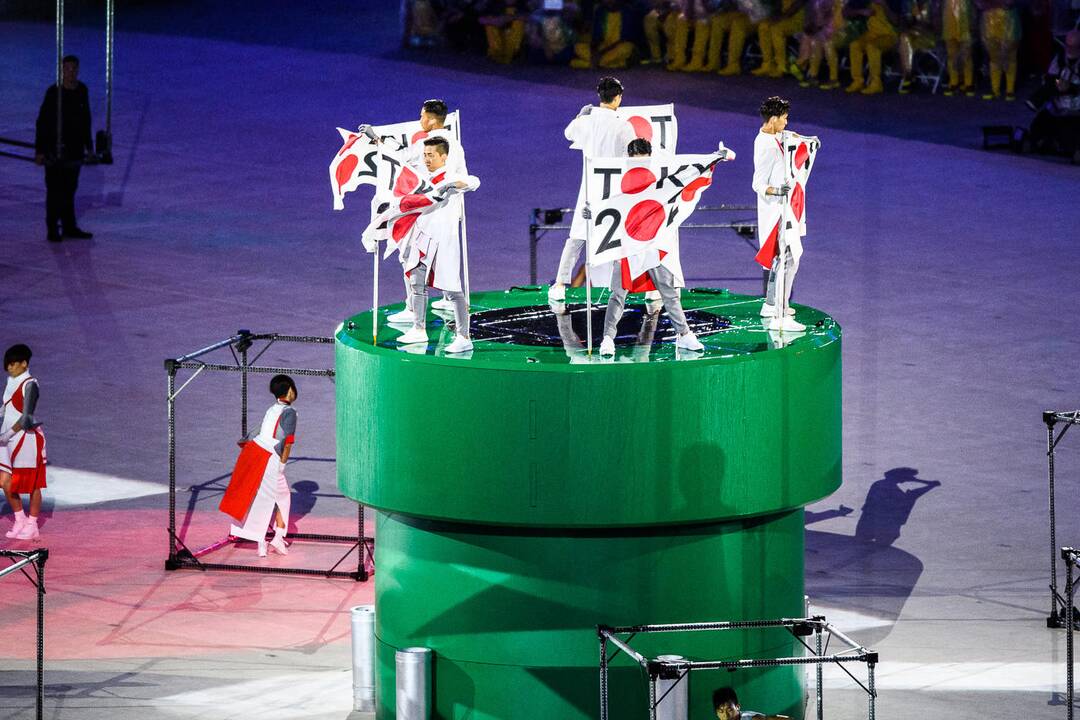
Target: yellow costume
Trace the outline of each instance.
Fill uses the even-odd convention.
[[[1005,72],[1005,86],[1006,99],[1013,100],[1017,70],[1017,48],[1020,36],[1019,21],[1015,8],[1006,6],[983,10],[981,21],[982,40],[987,52],[990,71],[991,92],[985,95],[983,99],[995,99],[1001,96],[1001,82],[1003,68]]]
[[[788,69],[787,54],[787,38],[802,31],[805,19],[804,0],[782,0],[780,13],[776,16],[762,21],[758,26],[758,37],[762,55],[762,64],[752,72],[756,75],[766,75],[772,77],[782,77]]]
[[[623,38],[623,12],[615,10],[601,10],[596,10],[594,37],[598,37],[598,46],[596,50],[596,61],[599,68],[612,69],[625,68],[634,51],[634,45]],[[571,62],[571,67],[582,69],[591,68],[593,51],[592,44],[588,41],[575,43],[575,57]]]
[[[508,64],[513,61],[521,49],[525,34],[525,20],[517,14],[516,9],[508,6],[504,11],[504,16],[501,23],[485,24],[485,32],[487,40],[487,56],[494,61],[501,64]]]
[[[971,19],[971,0],[943,0],[942,15],[942,38],[945,43],[948,57],[947,63],[949,78],[945,94],[950,95],[959,89],[970,94],[974,93]]]
[[[853,82],[846,88],[847,92],[860,92],[864,94],[875,94],[883,92],[882,72],[882,53],[896,46],[898,42],[898,33],[889,18],[883,5],[883,0],[873,0],[870,7],[871,13],[867,21],[866,32],[850,42],[849,54]],[[864,53],[869,67],[869,84],[864,80],[863,65]]]

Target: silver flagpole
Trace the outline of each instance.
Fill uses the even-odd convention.
[[[379,295],[379,246],[377,241],[373,257],[373,301],[372,318],[373,346],[377,345],[378,321],[379,303],[378,299]]]
[[[467,240],[467,227],[465,211],[465,202],[464,193],[460,197],[460,205],[461,209],[460,220],[461,248],[462,253],[463,287],[467,311],[471,310],[471,300],[468,257]],[[461,112],[459,109],[456,132],[459,145],[458,151],[463,154],[463,150],[461,140]],[[463,329],[458,329],[459,333]]]
[[[789,194],[783,194],[781,198],[781,215],[778,233],[778,266],[776,287],[779,295],[776,299],[777,315],[780,333],[783,334],[787,308],[786,246],[785,239],[785,230],[788,219],[788,212]],[[791,183],[787,141],[787,137],[781,133],[781,142],[784,155],[784,184],[790,187]]]
[[[591,277],[591,262],[592,258],[591,247],[591,233],[592,217],[586,221],[585,263],[586,277],[586,309],[587,331],[587,355],[591,358],[593,347],[593,338],[591,318],[592,314],[591,292],[592,288]],[[588,180],[589,176],[589,158],[583,154],[583,181],[585,185],[585,207],[589,208]]]

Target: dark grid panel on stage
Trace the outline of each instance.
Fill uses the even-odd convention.
[[[860,645],[826,621],[824,615],[805,618],[787,618],[764,620],[616,626],[598,625],[600,665],[601,720],[608,720],[608,676],[610,663],[622,651],[647,671],[649,678],[649,720],[657,720],[657,706],[693,670],[730,670],[791,665],[814,665],[816,669],[816,718],[823,719],[823,665],[833,662],[868,694],[868,720],[875,720],[877,692],[875,686],[875,667],[879,660],[878,654]],[[696,661],[649,658],[635,651],[629,644],[635,635],[650,633],[742,630],[759,630],[768,628],[786,628],[811,655],[800,657],[756,658],[721,661]],[[867,681],[864,685],[843,664],[853,662],[865,663],[867,667]],[[657,698],[657,680],[662,678],[676,680],[661,697]],[[827,655],[828,642],[834,637],[849,649]],[[813,649],[801,638],[814,635],[815,643]],[[608,656],[608,642],[615,646],[615,652]],[[628,636],[622,640],[618,635]]]
[[[288,536],[293,540],[351,544],[343,556],[328,569],[250,565],[206,562],[203,558],[235,541],[228,536],[197,550],[190,550],[178,535],[176,517],[176,426],[175,409],[177,396],[204,371],[235,372],[241,376],[241,437],[248,435],[248,374],[288,374],[334,378],[334,369],[259,366],[255,364],[271,346],[278,342],[317,344],[334,344],[334,338],[318,336],[302,336],[273,333],[256,334],[242,328],[235,335],[183,356],[166,359],[164,363],[168,378],[169,516],[169,553],[165,563],[166,570],[194,569],[349,578],[358,581],[366,581],[374,569],[374,538],[364,535],[364,506],[358,503],[358,522],[356,536],[313,533],[293,533]],[[208,354],[229,348],[232,362],[207,362],[200,359]],[[176,387],[177,375],[180,370],[195,370],[180,387]],[[356,569],[337,569],[356,551]],[[248,360],[253,347],[260,342],[266,343]]]
[[[529,234],[529,250],[530,284],[535,285],[538,281],[538,247],[540,241],[550,230],[569,230],[571,226],[567,218],[573,214],[574,208],[534,208],[530,211]],[[679,229],[730,229],[739,235],[756,253],[758,249],[755,240],[757,229],[757,223],[755,219],[726,222],[686,222],[681,225]],[[700,206],[695,209],[699,212],[756,212],[756,206],[744,205],[721,204],[713,206]],[[763,282],[767,284],[767,270]]]
[[[1044,411],[1042,417],[1047,429],[1047,448],[1049,504],[1050,558],[1050,613],[1047,619],[1047,627],[1056,628],[1065,627],[1071,611],[1074,625],[1080,621],[1075,606],[1071,599],[1072,589],[1067,581],[1064,594],[1058,587],[1057,562],[1059,550],[1056,537],[1056,497],[1055,474],[1055,455],[1057,446],[1071,427],[1080,424],[1080,410],[1074,411]],[[1055,431],[1058,424],[1062,425],[1060,431]]]
[[[45,565],[49,555],[48,549],[41,548],[31,551],[0,550],[0,557],[11,559],[13,564],[0,568],[0,578],[16,572],[22,572],[36,588],[36,622],[36,690],[35,703],[37,720],[43,720],[44,696],[44,611],[45,583]],[[27,571],[27,567],[33,568],[35,575],[31,575]]]

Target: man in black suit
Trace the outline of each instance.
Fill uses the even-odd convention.
[[[45,167],[47,233],[49,241],[57,242],[64,238],[91,238],[92,234],[79,228],[75,218],[74,198],[82,165],[86,156],[92,152],[90,104],[86,85],[78,81],[79,59],[72,54],[62,60],[62,80],[59,87],[52,85],[47,90],[36,121],[35,162]],[[57,91],[61,89],[61,130],[59,147],[57,141]]]

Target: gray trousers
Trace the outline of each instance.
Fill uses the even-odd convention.
[[[565,285],[571,284],[574,269],[578,259],[582,252],[585,242],[584,238],[568,238],[565,243],[561,255],[556,278],[556,282]]]
[[[674,285],[674,276],[666,267],[659,266],[648,271],[649,275],[661,296],[664,308],[680,336],[687,333],[689,329],[681,304],[678,290]],[[620,263],[615,263],[613,268],[612,289],[605,313],[603,337],[616,337],[618,324],[623,314],[628,291],[622,287]]]
[[[426,328],[427,302],[427,291],[426,280],[428,272],[428,266],[421,261],[412,271],[408,278],[410,286],[411,307],[415,315],[414,328]],[[469,337],[469,313],[464,293],[460,291],[443,291],[443,296],[454,304],[454,311],[457,334]]]
[[[785,248],[784,259],[784,272],[786,291],[785,299],[789,304],[794,277],[798,269],[798,265],[793,258],[791,253],[790,248]],[[779,255],[774,260],[769,275],[766,296],[766,303],[775,307],[777,303],[776,294],[776,282],[780,259]]]

